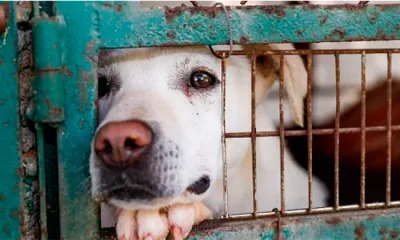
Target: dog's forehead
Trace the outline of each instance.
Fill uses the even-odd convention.
[[[111,51],[107,51],[102,57],[104,62],[108,65],[112,65],[120,63],[129,62],[133,62],[137,64],[153,62],[158,60],[161,58],[165,59],[169,58],[169,61],[163,62],[163,65],[174,62],[173,60],[178,60],[181,58],[188,58],[188,60],[192,60],[202,58],[209,59],[214,57],[209,50],[209,49],[203,46],[187,46],[185,47],[162,47],[147,48],[125,49],[120,49]]]

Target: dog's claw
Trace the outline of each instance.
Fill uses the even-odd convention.
[[[140,210],[136,212],[132,211],[119,209],[116,213],[117,221],[116,231],[119,240],[163,240],[167,238],[169,232],[170,232],[174,240],[182,240],[188,236],[193,226],[194,225],[211,217],[211,213],[206,206],[199,202],[184,204],[177,204],[168,208],[168,214],[157,210]]]
[[[173,225],[171,228],[171,231],[170,229],[173,239],[176,240],[182,240],[184,239],[183,232],[182,228],[178,227]]]

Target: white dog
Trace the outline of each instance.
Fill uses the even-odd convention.
[[[107,202],[116,207],[116,230],[119,239],[165,239],[169,232],[177,239],[182,239],[188,235],[193,225],[208,218],[222,216],[224,207],[222,183],[221,118],[221,60],[216,58],[206,46],[191,46],[138,49],[126,49],[109,51],[101,56],[102,65],[99,73],[100,81],[107,81],[111,90],[98,100],[100,122],[93,142],[90,163],[93,196],[106,198]],[[251,69],[250,58],[243,56],[232,56],[226,60],[226,76],[226,132],[250,131],[251,121]],[[229,213],[252,212],[252,180],[251,147],[249,139],[227,139]],[[257,195],[259,211],[269,211],[280,206],[280,148],[278,137],[257,138]],[[257,131],[276,130],[265,108],[267,91],[278,77],[280,63],[278,57],[263,57],[258,60],[256,79],[256,121]],[[299,125],[303,125],[303,99],[306,94],[307,73],[299,56],[285,56],[284,80],[294,119]],[[308,207],[308,175],[285,150],[285,187],[286,209],[299,209]],[[313,179],[313,207],[321,207],[326,205],[327,190],[317,179]],[[274,49],[294,49],[290,44],[271,45],[255,47]],[[102,217],[103,227],[114,218],[104,211]]]

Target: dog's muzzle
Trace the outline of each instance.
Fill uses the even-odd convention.
[[[180,179],[182,170],[182,163],[179,159],[181,154],[179,146],[170,140],[160,137],[150,125],[142,121],[136,120],[127,120],[129,121],[110,122],[101,127],[96,134],[94,141],[94,148],[96,156],[96,164],[100,173],[99,177],[100,195],[107,199],[110,198],[126,201],[139,200],[150,200],[158,198],[168,198],[177,196],[186,191],[195,194],[199,195],[207,191],[210,186],[210,180],[209,176],[203,176],[188,186],[183,186],[184,181]]]

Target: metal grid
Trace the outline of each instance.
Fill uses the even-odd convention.
[[[400,201],[391,201],[391,145],[392,131],[400,131],[400,125],[392,125],[392,55],[400,53],[400,49],[347,49],[323,50],[270,50],[260,51],[236,50],[228,53],[233,56],[245,55],[251,59],[251,132],[225,132],[226,115],[226,58],[228,51],[216,51],[222,58],[221,62],[222,90],[222,131],[223,169],[224,210],[223,219],[242,219],[268,216],[295,215],[307,215],[311,213],[330,213],[349,210],[361,210],[382,208],[399,207]],[[252,151],[253,212],[242,214],[230,214],[228,206],[228,190],[227,173],[226,138],[250,138]],[[257,131],[255,121],[256,110],[255,97],[256,57],[268,55],[278,55],[280,59],[279,82],[279,110],[280,122],[279,131]],[[280,136],[280,210],[274,210],[267,212],[258,212],[256,176],[256,137],[270,137],[273,136]],[[313,129],[312,122],[312,55],[323,55],[333,55],[335,60],[336,88],[336,105],[335,128]],[[284,101],[284,55],[307,55],[307,123],[306,130],[285,130],[283,105]],[[284,173],[285,169],[284,154],[286,136],[307,136],[308,147],[308,208],[300,210],[286,210],[285,203],[285,182]],[[312,197],[312,147],[313,135],[333,135],[334,135],[335,152],[334,163],[334,207],[313,208]],[[361,112],[360,127],[340,128],[340,107],[341,103],[340,96],[340,58],[341,54],[361,54]],[[361,150],[360,199],[359,204],[353,205],[339,205],[339,151],[340,143],[339,138],[340,134],[348,134],[351,133],[361,133]],[[366,126],[366,54],[386,54],[388,63],[387,72],[387,119],[386,126]],[[387,144],[386,153],[386,189],[385,201],[380,203],[365,203],[366,163],[366,132],[381,132],[385,131]]]

